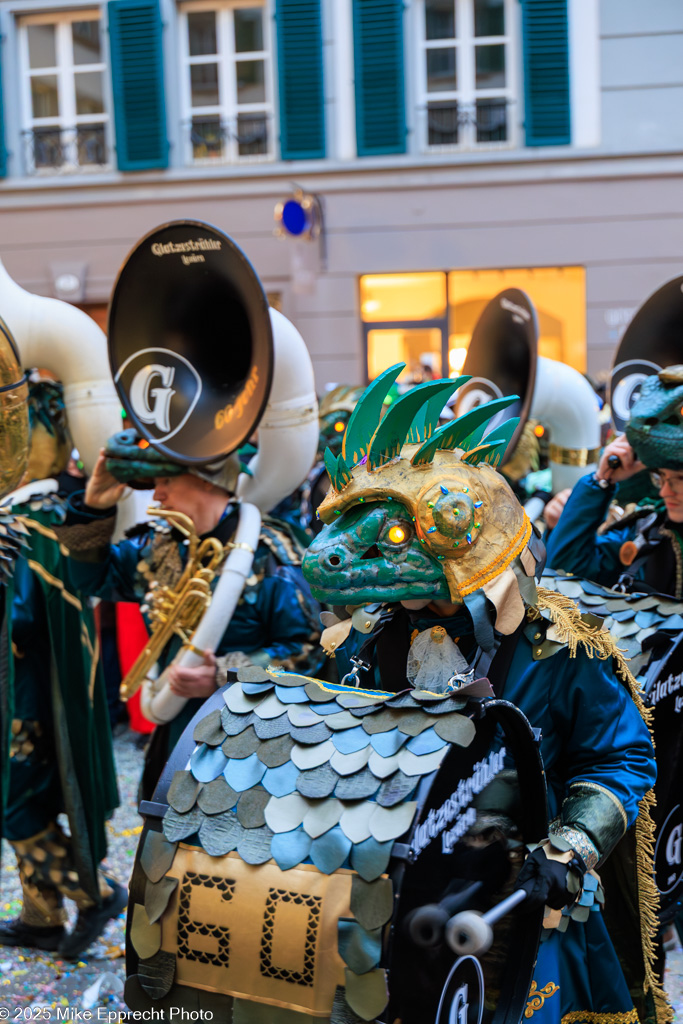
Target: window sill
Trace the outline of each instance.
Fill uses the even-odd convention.
[[[93,191],[93,201],[99,201],[95,194],[105,188],[130,193],[133,202],[135,188],[157,184],[179,195],[192,196],[196,188],[213,184],[217,196],[226,188],[232,195],[237,185],[241,194],[272,194],[273,188],[290,189],[293,172],[298,180],[305,176],[307,189],[343,188],[351,191],[384,189],[391,178],[396,186],[408,188],[438,186],[462,187],[555,180],[605,179],[648,175],[657,176],[683,175],[683,153],[680,149],[654,152],[613,152],[563,147],[531,148],[482,149],[433,154],[367,157],[344,161],[334,159],[290,161],[280,160],[203,165],[134,172],[97,169],[87,173],[61,174],[8,177],[0,181],[0,194],[71,190],[80,189],[79,201],[84,200],[84,190]]]

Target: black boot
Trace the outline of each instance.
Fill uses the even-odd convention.
[[[14,920],[0,922],[0,945],[20,947],[34,948],[46,951],[56,951],[65,935],[65,930],[62,925],[47,927],[40,927],[29,925],[18,918]]]
[[[128,897],[127,890],[117,883],[110,881],[113,891],[99,906],[93,906],[83,910],[79,910],[77,920],[72,932],[65,934],[59,944],[58,948],[60,955],[66,959],[75,959],[80,955],[100,936],[109,920],[116,917],[126,908]]]

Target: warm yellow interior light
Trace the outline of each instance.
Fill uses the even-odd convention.
[[[467,354],[467,347],[457,347],[450,349],[448,358],[449,364],[449,369],[452,375],[458,373],[462,370]]]
[[[360,305],[363,321],[368,322],[404,320],[412,321],[434,319],[444,317],[446,309],[446,274],[439,272],[423,273],[366,275],[360,278]]]
[[[485,270],[458,270],[448,274],[448,293],[450,315],[449,332],[471,335],[477,321],[487,302],[503,289],[517,287],[528,294],[537,311],[539,326],[538,355],[565,362],[581,372],[586,370],[586,295],[585,268],[578,266],[516,268]]]
[[[345,431],[346,425],[343,421],[336,421],[334,424],[334,431],[338,433],[342,433]]]

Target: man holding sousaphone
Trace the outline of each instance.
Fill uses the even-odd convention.
[[[596,472],[582,479],[576,486],[548,543],[549,566],[593,579],[607,587],[622,581],[629,590],[654,591],[680,599],[683,593],[683,575],[681,571],[681,534],[683,524],[683,366],[670,366],[644,381],[624,433],[605,448]],[[628,480],[645,469],[650,470],[653,485],[659,492],[659,501],[649,501],[624,520],[616,522],[606,533],[596,533],[614,496],[615,485]]]
[[[182,732],[206,698],[225,682],[227,669],[250,664],[276,664],[297,671],[313,671],[320,661],[316,651],[318,608],[298,579],[302,553],[294,537],[283,524],[267,521],[263,523],[251,573],[245,583],[243,597],[215,651],[203,650],[201,663],[190,667],[173,661],[181,645],[177,635],[161,647],[146,648],[122,685],[124,697],[145,681],[144,671],[160,658],[169,692],[187,703],[171,721],[158,724],[147,752],[140,796],[150,800],[164,764]],[[73,551],[72,576],[82,590],[110,599],[144,602],[143,611],[152,610],[161,586],[180,600],[185,554],[198,537],[196,567],[201,571],[207,550],[219,567],[236,531],[239,507],[233,496],[240,467],[236,458],[229,458],[211,480],[206,471],[184,472],[180,465],[154,463],[156,451],[148,446],[136,460],[136,471],[154,480],[154,500],[159,503],[159,519],[136,530],[134,535],[105,551],[100,561],[78,562],[79,551]],[[130,431],[113,438],[99,459],[82,500],[74,499],[73,506],[94,526],[105,522],[126,489],[121,477],[130,480],[131,464],[113,454],[130,436]],[[147,683],[146,702],[150,702],[152,683]],[[184,577],[194,587],[194,574]]]
[[[161,227],[141,240],[124,263],[112,297],[109,326],[110,363],[120,399],[134,427],[112,437],[101,454],[84,495],[73,497],[63,539],[71,551],[73,584],[91,595],[141,603],[151,630],[150,640],[121,686],[125,698],[143,684],[142,710],[159,725],[148,753],[141,794],[149,799],[173,745],[202,702],[226,681],[226,668],[257,662],[308,671],[317,668],[318,609],[300,575],[302,551],[286,525],[260,517],[302,481],[310,467],[317,439],[317,408],[310,360],[301,336],[285,318],[268,308],[261,284],[243,254],[228,237],[201,222],[181,221]],[[153,522],[140,525],[120,544],[110,546],[115,507],[128,485],[153,490],[160,507]],[[237,451],[259,426],[259,453],[242,476]],[[156,662],[164,670],[155,682],[150,678]],[[188,250],[196,254],[192,261],[182,258]]]

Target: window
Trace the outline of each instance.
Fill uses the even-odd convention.
[[[423,146],[429,150],[458,148],[469,149],[485,145],[508,145],[513,141],[510,110],[514,97],[514,82],[511,26],[513,17],[512,0],[422,0],[419,10],[419,79],[421,87],[418,103],[418,119]]]
[[[23,72],[23,115],[26,169],[29,173],[84,170],[90,168],[101,168],[109,164],[107,95],[106,91],[104,54],[100,20],[98,11],[79,11],[71,14],[34,16],[22,20],[19,26],[20,49]]]
[[[264,6],[249,0],[219,4],[200,2],[185,5],[182,10],[181,26],[184,122],[187,128],[186,143],[187,161],[195,163],[230,163],[241,161],[270,159],[273,155],[273,94],[269,21]]]
[[[372,380],[390,365],[400,361],[408,364],[398,379],[403,384],[413,384],[447,375],[455,378],[461,371],[474,328],[488,301],[506,288],[516,287],[526,292],[535,306],[539,324],[538,355],[564,362],[584,373],[586,364],[586,300],[584,267],[551,267],[368,275],[360,277],[360,307],[366,346],[368,379]]]

